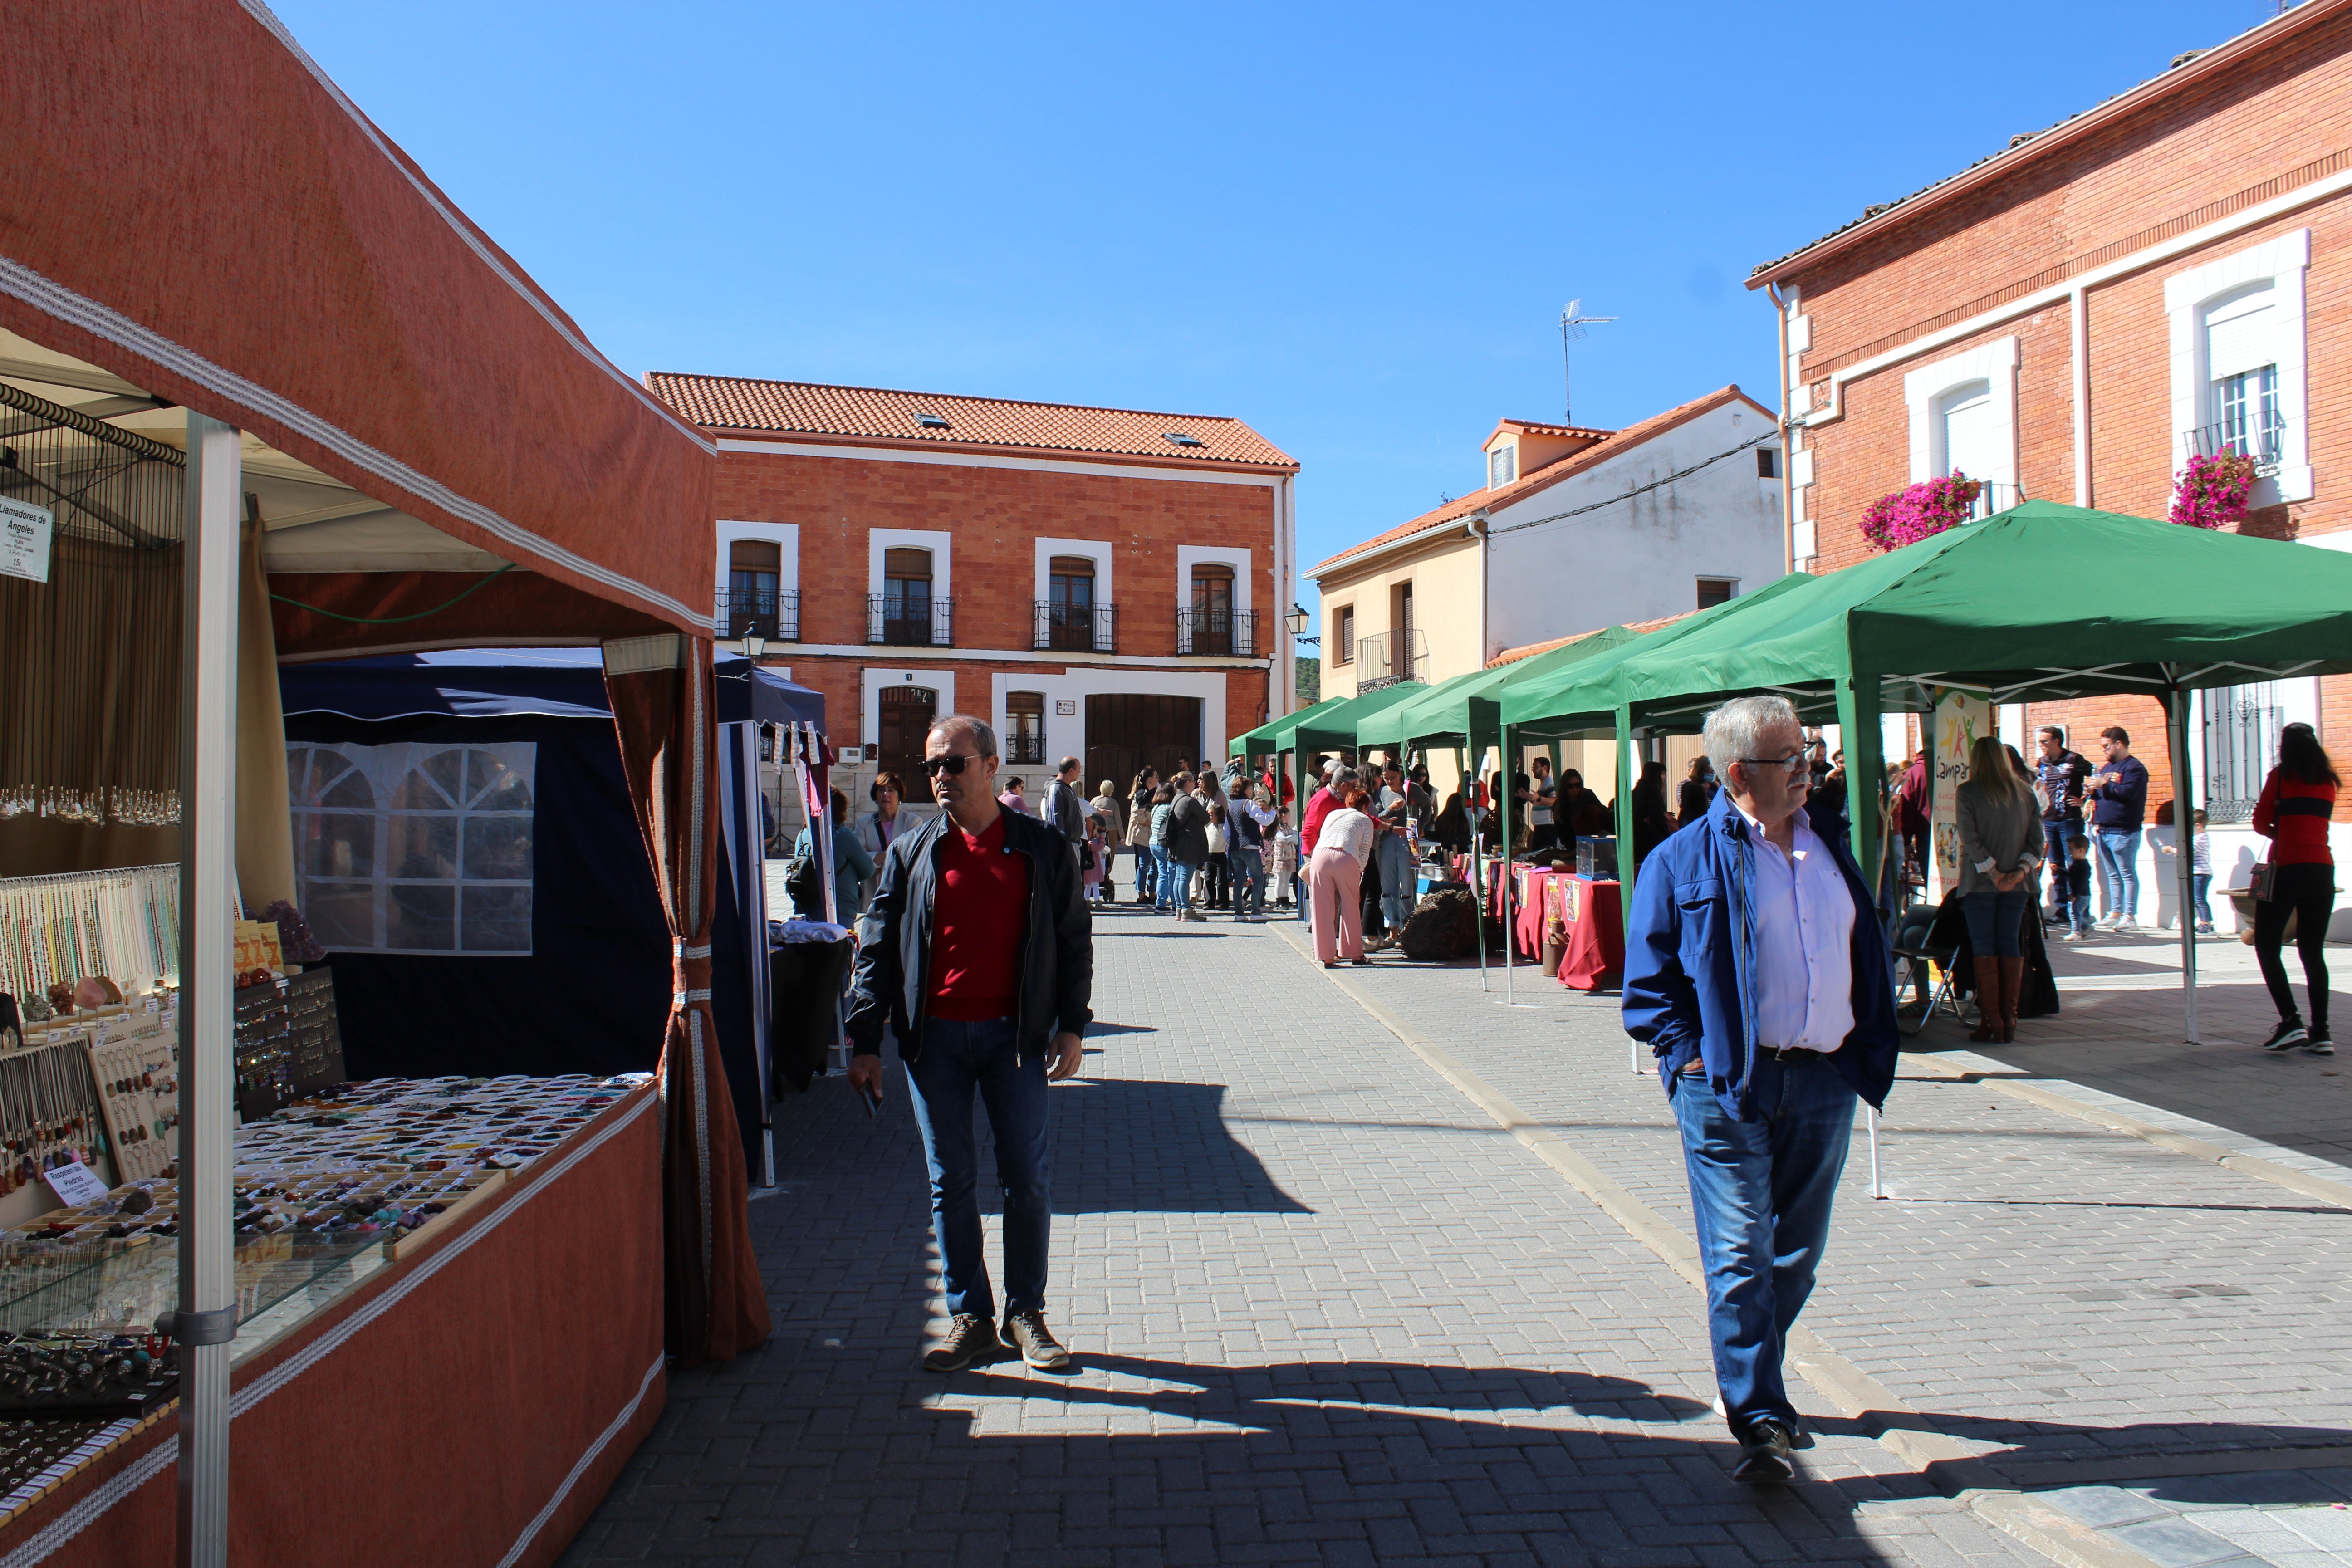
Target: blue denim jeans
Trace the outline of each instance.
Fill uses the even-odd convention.
[[[1383,834],[1375,840],[1375,853],[1378,858],[1382,921],[1391,938],[1401,931],[1417,901],[1413,865],[1409,847],[1400,834]]]
[[[973,1107],[975,1090],[985,1106],[996,1147],[997,1175],[1003,1197],[1006,1312],[1043,1308],[1047,1274],[1050,1228],[1050,1155],[1047,1140],[1047,1062],[1042,1051],[1025,1063],[1019,1062],[1013,1019],[977,1023],[933,1019],[926,1024],[921,1054],[908,1068],[911,1101],[922,1138],[931,1192],[934,1229],[950,1314],[971,1312],[995,1321],[997,1313],[985,1259],[984,1233],[977,1194],[978,1161]]]
[[[2067,868],[2071,863],[2073,843],[2084,840],[2086,830],[2082,823],[2045,820],[2043,824],[2045,837],[2043,871],[2047,873],[2051,886],[2047,909],[2059,919],[2068,919],[2070,897],[2067,881]]]
[[[2033,895],[2022,885],[2008,892],[1999,892],[1987,884],[1960,900],[1974,957],[2021,956],[2020,935],[2021,922]]]
[[[1164,910],[1171,907],[1172,866],[1164,844],[1155,843],[1150,847],[1152,861],[1152,884],[1154,894],[1153,902],[1158,909]]]
[[[1760,1415],[1797,1422],[1781,1374],[1785,1338],[1810,1295],[1828,1237],[1832,1204],[1850,1140],[1857,1096],[1835,1067],[1824,1061],[1788,1065],[1769,1058],[1756,1063],[1752,1081],[1753,1121],[1739,1121],[1725,1110],[1705,1080],[1678,1076],[1671,1094],[1681,1134],[1707,1287],[1709,1330],[1719,1391],[1735,1434]]]
[[[1238,847],[1227,851],[1231,872],[1234,910],[1236,916],[1261,917],[1265,909],[1265,879],[1263,849],[1256,847]]]
[[[2209,901],[2209,894],[2213,874],[2192,872],[2191,879],[2192,894],[2192,905],[2197,923],[2209,927],[2214,923]]]
[[[1177,860],[1171,855],[1167,861],[1162,882],[1162,906],[1181,914],[1192,909],[1192,879],[1200,864]]]
[[[2139,883],[2137,858],[2143,835],[2143,829],[2122,830],[2098,826],[2093,833],[2094,854],[2109,915],[2136,921]]]

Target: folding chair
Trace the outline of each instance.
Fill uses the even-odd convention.
[[[1906,910],[1897,924],[1897,940],[1892,949],[1893,956],[1905,966],[1897,974],[1896,991],[1928,989],[1928,1004],[1914,1022],[1904,1023],[1898,1011],[1898,1028],[1911,1037],[1922,1033],[1940,1007],[1947,1008],[1957,1022],[1968,1022],[1955,992],[1955,959],[1958,942],[1940,911],[1916,903]],[[1928,972],[1921,966],[1932,963],[1941,973],[1930,989],[1924,984]]]

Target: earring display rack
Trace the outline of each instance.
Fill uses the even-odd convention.
[[[87,1047],[113,1153],[117,1183],[163,1176],[172,1172],[177,1154],[179,1111],[176,1028],[157,1013],[134,1019],[131,1026],[109,1030],[89,1039]]]
[[[93,1040],[131,1024],[128,1007],[116,1005],[56,1026],[27,1028],[24,1048],[0,1057],[0,1197],[29,1187],[47,1172],[75,1163],[96,1167],[111,1145],[89,1050]]]
[[[105,975],[128,994],[178,982],[179,868],[175,864],[53,876],[0,879],[0,991],[22,998],[43,997],[53,984],[73,983],[87,976]]]
[[[234,1003],[236,1098],[240,1119],[255,1121],[311,1092],[342,1083],[345,1076],[331,970],[319,968],[236,990]]]

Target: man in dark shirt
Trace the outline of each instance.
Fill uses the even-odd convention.
[[[935,1234],[951,1325],[943,1342],[923,1357],[926,1369],[945,1373],[1001,1357],[1008,1342],[1034,1368],[1064,1372],[1072,1363],[1043,1319],[1050,1226],[1050,1165],[1046,1117],[1047,1082],[1072,1077],[1080,1067],[1091,987],[1091,924],[1067,842],[1044,821],[1001,808],[994,787],[999,763],[994,731],[980,720],[956,714],[940,720],[926,739],[924,769],[944,810],[935,820],[892,841],[861,936],[848,1028],[856,1047],[848,1080],[874,1102],[881,1098],[880,1038],[887,1022],[897,1035],[929,1172]],[[985,1103],[997,1150],[1007,1294],[1000,1338],[977,1195],[974,1094]]]
[[[1206,915],[1192,906],[1191,878],[1207,861],[1209,819],[1205,804],[1194,791],[1198,781],[1190,773],[1179,773],[1172,781],[1178,792],[1166,826],[1165,846],[1176,874],[1173,900],[1179,921],[1206,922]]]
[[[1086,842],[1087,808],[1077,786],[1082,764],[1076,756],[1064,756],[1045,796],[1044,819],[1060,832],[1072,847],[1074,855]]]
[[[2038,731],[2037,779],[2044,795],[2045,864],[2051,868],[2052,903],[2046,920],[2071,927],[2069,870],[2072,861],[2072,844],[2084,839],[2084,793],[2092,768],[2082,755],[2067,747],[2063,727],[2049,724]]]
[[[2101,731],[2105,763],[2089,778],[2085,795],[2093,803],[2092,836],[2100,880],[2104,888],[2108,911],[2098,923],[2105,929],[2126,933],[2137,931],[2136,917],[2138,890],[2137,857],[2141,845],[2149,778],[2145,765],[2130,753],[2128,733],[2117,725]]]

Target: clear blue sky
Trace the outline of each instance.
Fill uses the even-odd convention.
[[[2271,14],[2275,0],[1992,0],[1989,3],[1467,7],[1464,5],[972,6],[286,3],[278,11],[349,93],[565,305],[617,364],[1238,416],[1301,461],[1299,546],[1306,563],[1479,484],[1477,445],[1498,416],[1560,416],[1559,309],[1572,296],[1617,321],[1574,347],[1578,421],[1622,425],[1731,381],[1773,405],[1775,334],[1769,307],[1741,285],[1753,266],[2147,78]]]

